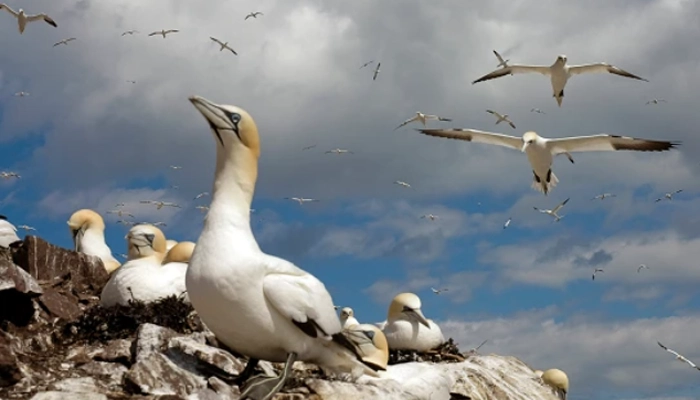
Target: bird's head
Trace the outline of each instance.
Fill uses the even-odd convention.
[[[190,241],[184,241],[178,243],[169,250],[166,255],[162,263],[162,264],[166,264],[170,262],[176,262],[189,263],[190,260],[195,248],[196,244]]]
[[[527,150],[528,146],[538,141],[539,139],[539,135],[532,131],[528,131],[530,132],[526,132],[522,137],[522,139],[523,145],[521,151],[524,152]]]
[[[352,317],[354,316],[354,312],[352,308],[348,307],[345,307],[341,309],[340,317],[344,320],[350,317]]]
[[[149,224],[140,224],[131,228],[125,237],[127,241],[128,250],[130,259],[146,257],[159,254],[164,255],[166,251],[166,240],[162,231],[158,228]]]
[[[559,62],[566,63],[567,61],[567,56],[565,55],[559,55],[557,58],[557,62]]]
[[[389,356],[389,347],[385,336],[379,328],[371,324],[359,324],[346,329],[345,333],[350,340],[355,344],[361,357],[364,362],[372,364],[379,367],[384,371],[387,367]]]
[[[430,329],[430,325],[421,310],[421,302],[419,297],[412,293],[402,293],[394,297],[390,305],[387,319],[388,321],[397,319],[403,317],[421,324]]]
[[[104,231],[105,227],[103,218],[96,212],[90,209],[82,209],[73,213],[67,222],[70,230],[73,241],[77,251],[78,244],[80,239],[87,229],[92,229]]]

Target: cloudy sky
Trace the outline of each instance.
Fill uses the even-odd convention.
[[[51,14],[59,28],[33,22],[21,36],[9,14],[0,15],[0,169],[17,172],[22,179],[0,181],[0,212],[17,224],[33,225],[47,241],[71,247],[66,221],[77,208],[93,208],[106,217],[108,241],[115,254],[124,253],[126,227],[106,211],[122,201],[138,221],[166,221],[165,235],[178,240],[197,240],[203,215],[195,206],[207,204],[208,197],[193,201],[195,194],[211,189],[215,147],[206,123],[186,99],[193,94],[247,109],[258,122],[262,146],[253,228],[264,251],[290,259],[324,281],[337,304],[353,307],[360,322],[383,321],[390,298],[404,290],[421,295],[424,311],[466,350],[489,338],[482,351],[517,356],[536,369],[561,368],[571,376],[571,399],[692,399],[700,394],[699,374],[660,349],[657,340],[700,362],[700,295],[700,182],[698,115],[700,84],[699,23],[700,3],[689,0],[599,1],[431,1],[213,0],[196,4],[186,0],[123,1],[10,1],[12,7]],[[563,156],[554,162],[560,184],[546,197],[530,188],[532,174],[524,154],[504,149],[419,135],[414,124],[392,130],[418,110],[451,118],[454,122],[431,122],[431,126],[474,128],[519,136],[529,129],[551,138],[604,133],[683,142],[679,149],[664,153],[577,153],[573,166]],[[522,75],[471,85],[472,81],[497,67],[494,48],[513,63],[550,65],[558,54],[566,54],[571,64],[605,61],[649,79],[648,83],[606,75],[575,76],[568,84],[562,108],[556,106],[547,77]],[[551,208],[570,197],[559,224],[531,207]],[[510,114],[518,129],[496,123],[487,108]],[[172,200],[183,207],[159,210],[139,200]],[[322,201],[303,206],[281,199],[286,196],[313,197]],[[374,82],[371,67],[358,68],[369,60],[381,61],[381,72]],[[208,36],[227,41],[239,54],[222,51]],[[154,30],[180,29],[166,38],[146,36]],[[653,202],[658,196],[683,188],[671,201]],[[590,199],[603,191],[618,195],[602,201]],[[337,147],[353,150],[354,154],[324,154]],[[256,9],[265,15],[244,21],[245,14]],[[51,46],[69,36],[78,38],[66,46]],[[436,297],[429,288],[448,287],[449,291]],[[435,222],[419,218],[428,212],[440,216]],[[644,105],[653,98],[667,99],[667,103]],[[395,185],[395,179],[409,182],[411,189]],[[591,281],[594,268],[606,270]],[[636,273],[642,262],[651,268]],[[120,36],[132,28],[139,34]]]

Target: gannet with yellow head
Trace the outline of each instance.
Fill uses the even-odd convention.
[[[67,223],[69,227],[74,244],[74,250],[86,254],[98,257],[101,259],[107,272],[111,274],[115,270],[120,267],[121,263],[113,256],[111,250],[105,240],[105,224],[103,219],[100,214],[90,209],[80,209],[72,214]]]
[[[559,369],[549,369],[544,371],[541,377],[542,381],[553,389],[557,395],[561,400],[566,400],[569,389],[569,381],[568,377],[565,372]]]
[[[421,310],[421,301],[419,297],[412,293],[399,293],[392,301],[389,308],[387,320],[382,329],[385,335],[391,349],[407,349],[419,351],[426,351],[434,348],[441,344],[445,341],[444,337],[439,326],[431,320],[425,318]]]
[[[169,239],[167,240],[166,241],[166,251],[170,251],[178,242],[178,241],[170,239]]]
[[[371,324],[355,324],[342,328],[345,334],[356,346],[364,362],[375,365],[379,370],[386,370],[389,358],[389,347],[385,336],[379,328]]]
[[[162,263],[164,265],[173,262],[188,263],[190,260],[196,245],[194,242],[188,241],[179,242],[168,250]]]

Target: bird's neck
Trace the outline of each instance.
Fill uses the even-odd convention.
[[[258,170],[257,156],[240,144],[234,144],[235,148],[228,154],[223,148],[217,148],[217,160],[214,184],[209,211],[205,226],[213,224],[223,224],[236,227],[237,229],[250,232],[250,210],[254,193]]]

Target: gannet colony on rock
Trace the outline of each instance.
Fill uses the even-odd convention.
[[[69,227],[73,241],[75,251],[94,256],[99,257],[102,261],[107,272],[111,273],[120,267],[121,263],[112,255],[112,251],[106,243],[105,238],[105,224],[103,218],[96,212],[90,209],[80,209],[72,214],[67,223]]]
[[[431,320],[425,318],[421,310],[421,301],[419,297],[412,293],[400,293],[394,297],[389,307],[387,321],[377,324],[383,332],[391,349],[425,351],[432,349],[446,341],[439,326]]]

